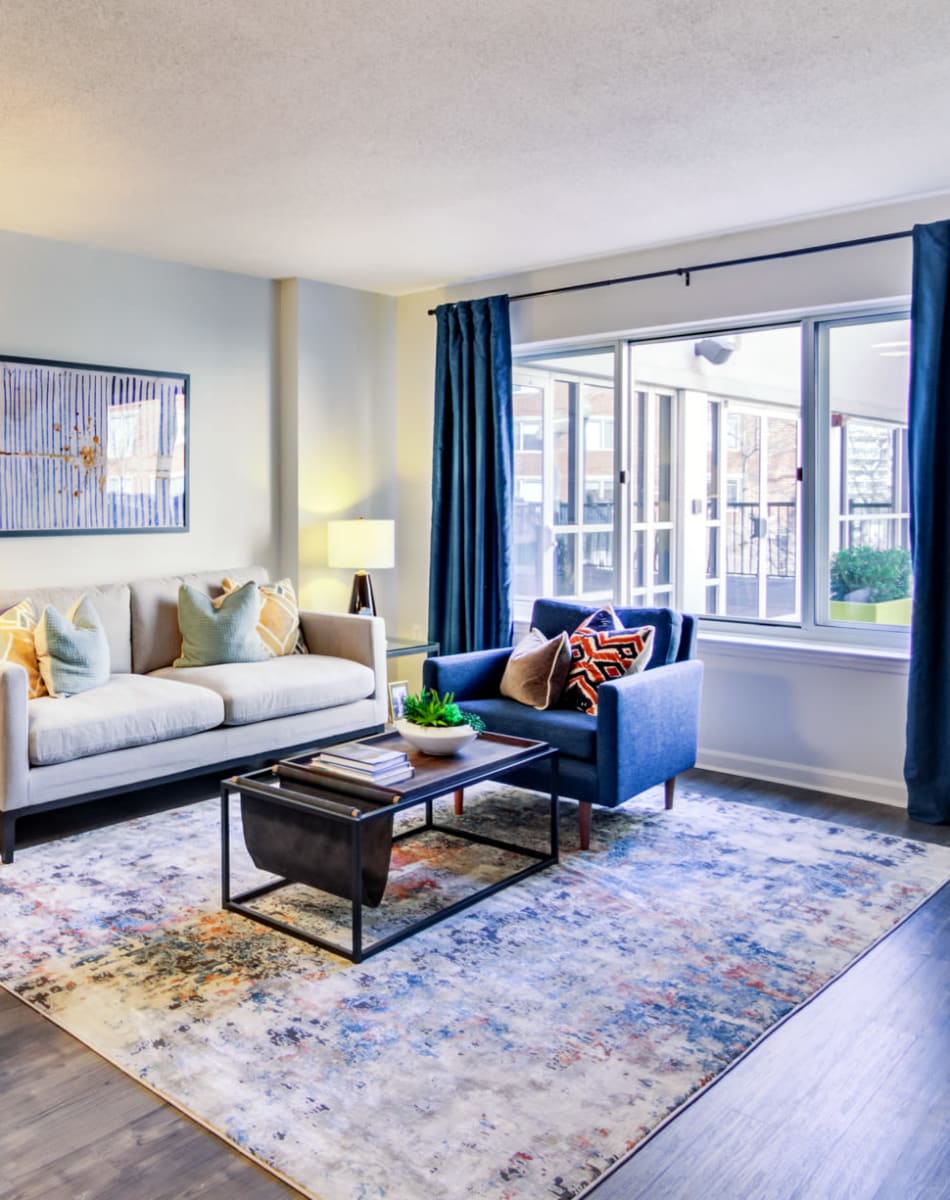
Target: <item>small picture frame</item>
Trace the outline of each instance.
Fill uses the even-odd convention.
[[[389,696],[390,720],[395,721],[402,718],[405,712],[405,702],[409,692],[409,686],[408,681],[394,681],[389,683]]]

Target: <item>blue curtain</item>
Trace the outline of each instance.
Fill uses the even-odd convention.
[[[508,296],[493,297],[437,307],[437,336],[429,602],[429,638],[439,643],[443,655],[506,646],[511,640],[511,546],[513,438],[511,348]]]
[[[950,823],[950,294],[950,220],[914,227],[909,418],[910,527],[914,578],[905,772],[911,818],[935,824]]]

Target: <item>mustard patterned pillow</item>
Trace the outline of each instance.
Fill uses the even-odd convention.
[[[35,647],[35,629],[37,618],[31,601],[28,597],[0,615],[0,661],[9,662],[25,667],[28,677],[28,699],[35,699],[48,694],[40,672]]]
[[[279,581],[258,586],[261,603],[257,632],[270,658],[292,654],[307,654],[308,650],[300,629],[297,601],[293,585],[289,577]],[[222,581],[225,596],[241,586],[226,576]],[[219,603],[221,598],[213,603]]]

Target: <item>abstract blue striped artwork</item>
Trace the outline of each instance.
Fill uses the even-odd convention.
[[[186,530],[188,377],[7,358],[0,361],[0,534]]]

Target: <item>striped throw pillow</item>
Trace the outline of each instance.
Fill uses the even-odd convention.
[[[30,598],[26,598],[0,615],[0,662],[9,662],[23,667],[27,672],[28,699],[35,699],[48,694],[40,672],[35,646],[35,627],[38,620]]]

